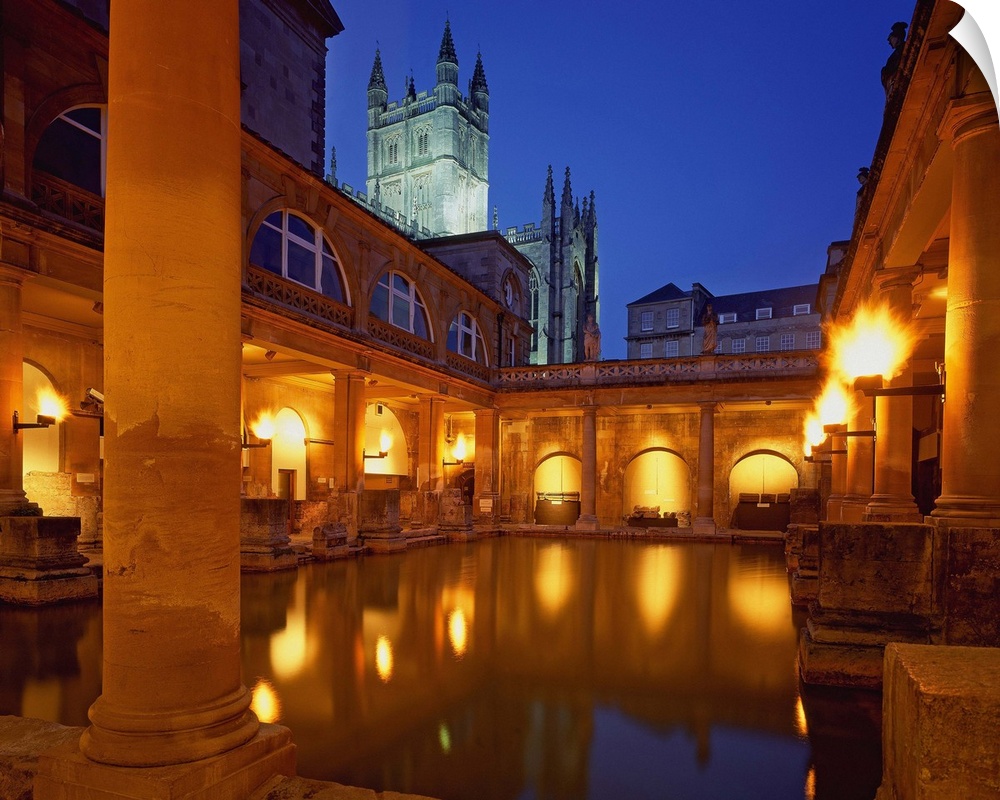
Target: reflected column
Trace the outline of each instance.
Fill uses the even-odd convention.
[[[582,425],[581,513],[576,523],[577,528],[592,530],[596,530],[599,524],[596,514],[596,475],[597,467],[596,406],[590,405],[583,408]]]
[[[714,417],[719,405],[711,402],[700,404],[699,448],[696,516],[692,526],[695,533],[704,534],[713,534],[717,531],[714,516]]]

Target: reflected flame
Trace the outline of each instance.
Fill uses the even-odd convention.
[[[377,640],[375,651],[375,660],[376,670],[380,678],[384,682],[388,682],[392,676],[394,664],[392,645],[389,639],[384,635],[380,635]]]
[[[464,461],[467,453],[464,434],[458,434],[458,436],[452,451],[454,461]]]
[[[804,800],[815,800],[816,783],[815,768],[811,766],[807,774],[804,789]]]
[[[251,708],[262,723],[274,723],[280,721],[281,709],[281,704],[277,694],[271,684],[263,678],[259,678],[257,682],[251,691],[252,695]]]
[[[251,431],[258,439],[265,440],[273,439],[276,431],[274,415],[270,412],[262,412],[251,425]]]
[[[892,313],[888,308],[864,306],[859,308],[849,324],[834,327],[830,333],[831,368],[849,385],[862,376],[880,375],[886,380],[891,379],[903,369],[912,352],[916,342],[916,335],[910,322]]]
[[[53,417],[58,421],[63,420],[69,414],[68,405],[65,399],[49,389],[39,389],[37,396],[37,401],[38,413],[45,416]]]
[[[566,548],[561,543],[542,547],[538,554],[535,570],[535,592],[544,611],[550,616],[554,617],[561,611],[567,600],[571,591],[572,569]]]
[[[804,738],[808,738],[808,724],[801,696],[796,698],[795,718],[796,716],[796,728],[800,736]]]
[[[379,443],[379,453],[386,453],[390,450],[392,443],[392,438],[388,430],[382,430],[380,434]]]
[[[448,726],[443,722],[439,724],[438,737],[440,746],[443,753],[448,754],[451,749],[451,735]]]
[[[286,611],[286,623],[284,629],[274,632],[270,639],[270,659],[274,675],[280,679],[294,678],[301,673],[307,662],[308,651],[307,626],[305,607],[305,584],[300,582],[296,584],[293,605]]]
[[[639,569],[639,579],[636,585],[637,599],[641,617],[648,633],[654,635],[660,632],[675,606],[678,592],[678,579],[680,572],[680,560],[678,552],[675,548],[658,546],[644,549],[641,554]]]
[[[448,632],[449,638],[453,652],[458,657],[463,656],[467,648],[467,638],[468,634],[465,614],[461,608],[456,608],[449,614],[448,621]]]

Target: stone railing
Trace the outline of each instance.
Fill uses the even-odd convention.
[[[498,369],[496,385],[500,391],[518,391],[555,384],[562,387],[655,384],[672,381],[683,382],[735,379],[789,377],[811,377],[819,371],[819,351],[788,351],[779,353],[735,355],[711,355],[696,357],[618,361],[506,368]]]
[[[73,184],[46,173],[37,171],[33,175],[32,190],[32,199],[42,209],[102,233],[104,226],[105,202],[103,198]]]
[[[373,315],[368,316],[368,329],[373,337],[387,344],[431,361],[435,360],[435,351],[433,343],[386,322]]]
[[[307,288],[262,269],[250,266],[247,270],[246,286],[254,293],[282,305],[321,319],[341,328],[352,329],[353,309]]]
[[[470,359],[450,351],[446,355],[446,362],[449,368],[463,373],[485,383],[490,383],[490,372],[489,368]]]

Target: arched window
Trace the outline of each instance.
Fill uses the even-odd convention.
[[[531,350],[537,349],[538,343],[539,305],[539,280],[536,271],[532,270],[529,276],[530,313],[530,322],[533,328],[531,338]]]
[[[425,339],[430,339],[426,308],[416,289],[415,284],[399,272],[391,271],[384,274],[376,286],[371,302],[370,313],[383,320]]]
[[[107,117],[106,110],[103,106],[79,106],[60,114],[46,129],[40,139],[35,153],[33,168],[61,179],[103,198],[105,191]]]
[[[347,303],[338,263],[321,230],[298,216],[284,210],[271,213],[263,222],[255,235],[251,249],[250,260],[252,264],[311,288],[341,303]]]
[[[429,151],[429,131],[425,128],[417,132],[417,151],[418,155],[427,155]]]
[[[485,346],[481,331],[475,318],[466,312],[461,312],[455,318],[451,324],[448,335],[447,344],[447,349],[484,365],[488,364]]]

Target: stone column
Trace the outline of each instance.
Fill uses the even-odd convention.
[[[911,396],[883,396],[876,399],[874,490],[864,514],[865,521],[878,522],[922,522],[923,518],[916,505],[911,489],[913,444],[912,429],[913,401]],[[912,312],[912,273],[908,271],[888,276],[880,284],[879,301],[899,317],[909,320]],[[909,361],[897,376],[886,380],[887,388],[903,388],[912,386],[912,370]]]
[[[861,522],[871,498],[873,482],[873,459],[874,447],[871,436],[835,437],[833,446],[838,450],[843,442],[848,452],[846,457],[847,469],[846,491],[841,504],[841,521],[846,522]],[[855,410],[848,424],[848,431],[872,430],[872,398],[866,397],[860,392],[856,392],[854,406]]]
[[[14,267],[0,264],[0,516],[28,506],[23,486],[23,432],[15,435],[12,421],[15,410],[23,414],[23,342],[22,319],[22,287],[24,272]],[[34,422],[23,418],[24,422]]]
[[[332,516],[346,527],[348,540],[353,541],[358,537],[358,520],[359,494],[364,490],[364,471],[363,456],[365,427],[365,387],[366,373],[359,371],[335,372],[334,415],[334,430],[339,434],[333,447],[333,475],[336,491],[331,494]]]
[[[596,432],[596,406],[591,405],[583,408],[582,425],[581,503],[581,513],[576,523],[576,528],[591,530],[596,530],[599,526],[596,510],[597,437]]]
[[[831,455],[831,488],[826,507],[826,522],[839,522],[841,519],[842,505],[847,486],[847,476],[848,470],[847,455],[843,454]],[[837,450],[842,449],[847,449],[846,440],[842,438],[833,437],[829,440],[831,449]],[[841,429],[846,430],[845,424]]]
[[[996,368],[997,344],[1000,338],[1000,232],[997,216],[1000,205],[1000,132],[996,109],[988,92],[953,102],[948,121],[954,153],[945,345],[946,392],[942,440],[942,491],[932,515],[950,526],[1000,527],[1000,374]]]
[[[473,501],[473,521],[482,524],[492,524],[499,515],[499,496],[498,487],[499,465],[499,435],[500,413],[496,408],[475,409],[475,489]]]
[[[109,118],[104,293],[106,455],[103,629],[103,692],[93,705],[79,751],[57,768],[41,763],[35,791],[38,798],[165,797],[188,785],[213,798],[242,797],[276,773],[293,774],[295,753],[287,729],[259,725],[240,675],[240,577],[239,573],[241,160],[238,3],[234,0],[180,0],[167,4],[116,3],[111,7],[109,65]]]
[[[444,459],[444,433],[445,429],[444,398],[435,396],[423,399],[421,403],[419,448],[420,452],[419,467],[421,488],[426,491],[439,492],[444,489],[444,475],[442,463]]]
[[[700,411],[698,474],[696,515],[692,525],[694,532],[700,534],[713,534],[717,531],[714,519],[714,416],[717,410],[717,404],[713,402],[701,404]]]

